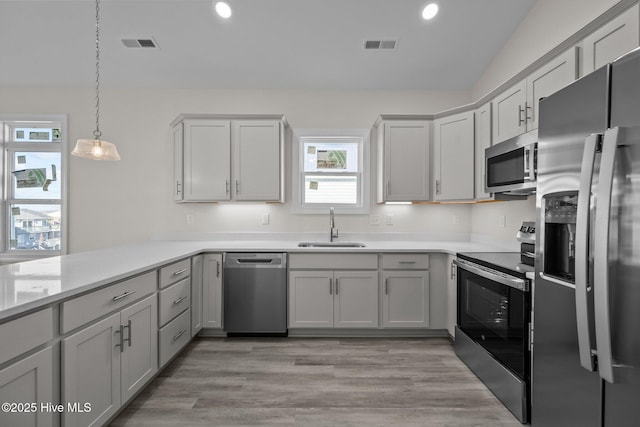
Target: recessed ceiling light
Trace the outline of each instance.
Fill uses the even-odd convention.
[[[432,19],[433,18],[437,15],[439,9],[437,4],[435,3],[429,3],[423,10],[422,15],[423,19],[428,20]]]
[[[232,13],[230,6],[225,2],[220,1],[215,4],[215,9],[217,14],[221,17],[226,19],[230,17]]]

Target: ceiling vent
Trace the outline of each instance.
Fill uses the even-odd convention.
[[[121,40],[124,46],[128,48],[158,48],[157,43],[156,45],[155,41],[151,38],[139,39],[123,39]]]
[[[383,49],[388,50],[395,49],[397,44],[397,40],[366,40],[364,43],[365,50],[378,50]]]

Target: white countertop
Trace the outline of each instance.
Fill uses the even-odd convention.
[[[341,241],[356,241],[367,245],[362,248],[298,248],[298,242],[318,241],[315,235],[284,236],[276,236],[272,239],[265,235],[260,235],[258,240],[249,240],[246,235],[236,238],[228,237],[224,240],[155,240],[140,244],[78,253],[7,265],[0,267],[0,322],[75,296],[136,274],[151,270],[181,259],[205,252],[373,252],[437,252],[453,254],[457,252],[479,252],[505,250],[504,247],[466,241],[451,241],[367,239],[353,239],[362,236],[344,237]]]

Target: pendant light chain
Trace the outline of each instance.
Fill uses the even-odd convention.
[[[99,97],[100,89],[100,29],[99,22],[100,0],[96,0],[96,67],[96,79],[95,83],[96,97],[96,128],[93,134],[94,134],[96,140],[100,140],[101,134],[99,123],[100,99]]]

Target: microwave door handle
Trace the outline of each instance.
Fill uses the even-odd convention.
[[[611,336],[610,308],[609,299],[610,274],[609,267],[610,218],[612,203],[612,195],[614,176],[614,168],[618,144],[623,131],[617,127],[607,131],[604,136],[599,178],[595,224],[595,240],[598,244],[594,245],[594,308],[596,340],[598,363],[598,370],[601,378],[610,383],[614,382]]]
[[[524,171],[525,179],[530,179],[531,170],[530,165],[530,160],[531,154],[530,147],[528,146],[524,148]]]
[[[591,190],[596,153],[601,145],[601,134],[592,134],[586,139],[583,153],[576,220],[575,257],[575,297],[578,343],[580,360],[582,367],[591,372],[595,371],[595,361],[593,355],[593,331],[591,327],[589,308],[589,292],[593,291],[589,283],[589,241]]]

